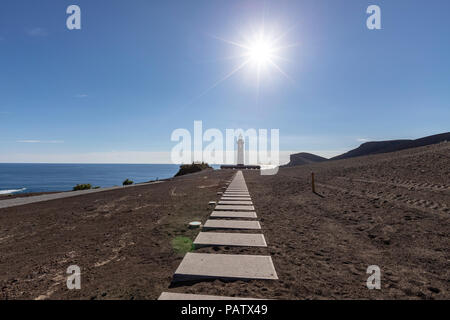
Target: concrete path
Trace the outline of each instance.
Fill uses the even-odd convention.
[[[251,198],[249,197],[223,197],[219,200],[224,201],[251,201]]]
[[[205,300],[260,300],[262,299],[246,298],[233,297],[219,296],[207,295],[187,294],[181,293],[163,292],[158,299],[159,300],[192,300],[190,301],[198,300],[202,301]]]
[[[274,280],[278,279],[272,260],[270,256],[250,255],[213,254],[196,253],[187,253],[174,275],[174,281],[190,281],[213,278],[215,279],[236,280],[240,279],[245,280],[257,279]]]
[[[222,195],[225,197],[250,197],[250,194],[248,193],[226,193]]]
[[[120,186],[105,188],[85,190],[73,191],[41,195],[36,196],[24,197],[10,199],[4,200],[0,200],[0,209],[18,206],[47,201],[79,196],[88,194],[108,191],[141,186],[160,183],[165,181],[156,181],[154,182],[137,184],[125,186]]]
[[[194,242],[196,248],[200,247],[209,246],[232,246],[263,247],[267,247],[267,245],[263,234],[232,233],[203,232],[200,232]]]
[[[232,211],[255,211],[254,206],[248,205],[218,205],[213,209],[217,210]]]
[[[203,227],[203,229],[225,229],[248,230],[259,230],[262,228],[261,227],[258,221],[236,220],[221,220],[217,219],[211,220],[207,220]]]
[[[218,204],[221,205],[253,205],[252,201],[241,201],[235,200],[231,201],[225,200],[220,200]]]
[[[212,229],[236,230],[244,230],[257,232],[262,228],[258,220],[239,220],[243,219],[258,219],[242,173],[238,171],[223,194],[218,204],[203,227],[203,232],[200,232],[194,241],[195,249],[207,246],[235,246],[253,248],[263,248],[268,246],[263,234],[259,233],[211,232]],[[278,279],[271,257],[262,255],[245,255],[194,253],[187,253],[174,274],[173,282],[188,281],[201,281],[205,279],[244,280],[259,279],[274,280]],[[225,300],[229,297],[163,292],[159,299],[164,300]],[[251,298],[234,298],[252,300]]]
[[[211,215],[210,214],[210,218],[257,218],[256,212],[252,212],[248,211],[246,212],[232,211],[213,211]]]

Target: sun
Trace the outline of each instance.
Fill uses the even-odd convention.
[[[245,68],[251,67],[256,77],[256,83],[259,85],[261,79],[266,76],[269,76],[272,70],[283,75],[286,79],[291,80],[289,76],[284,72],[280,66],[281,60],[286,61],[288,60],[282,57],[284,51],[288,48],[290,48],[297,45],[296,44],[284,45],[281,43],[288,32],[276,32],[273,30],[268,30],[264,26],[259,29],[260,30],[253,28],[253,32],[245,34],[241,34],[241,41],[235,41],[217,37],[215,38],[231,45],[240,50],[240,55],[239,53],[235,56],[231,57],[232,59],[241,60],[240,64],[228,74],[214,85],[215,86],[219,83],[229,78],[233,75]]]
[[[274,54],[276,49],[268,40],[264,39],[259,39],[249,45],[247,54],[249,61],[258,66],[265,66],[273,62],[274,58],[275,58]]]
[[[203,96],[223,82],[229,79],[236,74],[246,68],[255,75],[254,82],[259,91],[260,86],[263,78],[270,77],[272,71],[282,75],[286,79],[293,83],[293,79],[280,67],[280,62],[290,62],[284,57],[286,49],[296,47],[299,43],[289,44],[283,44],[285,36],[294,28],[289,28],[283,32],[279,32],[274,28],[268,29],[263,25],[259,30],[256,28],[251,28],[253,32],[245,33],[240,33],[240,40],[229,40],[218,36],[212,35],[212,37],[234,47],[234,55],[217,60],[237,60],[237,62],[232,70],[231,70],[202,93],[199,96]]]

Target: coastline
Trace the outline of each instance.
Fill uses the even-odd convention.
[[[73,187],[79,184],[90,184],[93,188],[98,186],[103,188],[117,186],[121,186],[125,179],[130,179],[136,183],[143,183],[157,180],[161,180],[173,177],[179,169],[179,165],[167,164],[63,164],[27,163],[0,163],[0,193],[4,193],[8,192],[15,196],[26,193],[48,193],[72,191]],[[2,196],[7,194],[0,194]]]

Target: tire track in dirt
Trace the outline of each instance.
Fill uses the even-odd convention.
[[[358,182],[384,185],[405,188],[409,190],[418,190],[438,192],[444,192],[446,193],[450,191],[450,186],[446,185],[427,183],[428,182],[418,183],[411,180],[392,179],[392,182],[387,182],[374,180],[364,179],[359,179],[343,177],[336,177],[339,179],[352,182]]]
[[[378,200],[382,202],[388,202],[400,207],[404,208],[415,209],[425,212],[433,214],[439,213],[444,214],[450,214],[450,209],[447,204],[435,201],[420,199],[412,198],[408,195],[381,192],[375,193],[370,191],[360,192],[342,187],[338,187],[333,185],[321,183],[316,183],[317,186],[330,189],[355,196],[364,198],[368,198],[374,200]]]

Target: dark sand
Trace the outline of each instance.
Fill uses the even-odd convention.
[[[281,169],[276,176],[260,176],[258,172],[243,172],[269,248],[202,248],[196,252],[271,254],[280,281],[242,281],[230,282],[216,281],[171,285],[172,276],[184,254],[173,251],[172,240],[179,235],[195,239],[197,232],[186,228],[187,222],[198,219],[204,222],[211,212],[207,201],[219,199],[216,193],[233,172],[229,171],[202,172],[159,184],[107,192],[0,210],[0,299],[40,298],[61,299],[156,299],[162,291],[278,299],[449,299],[450,277],[450,142],[393,153]],[[66,267],[77,263],[82,269],[82,289],[70,291],[65,287]],[[381,267],[381,290],[368,290],[366,269],[370,264]],[[311,193],[310,172],[316,173],[317,194]]]

